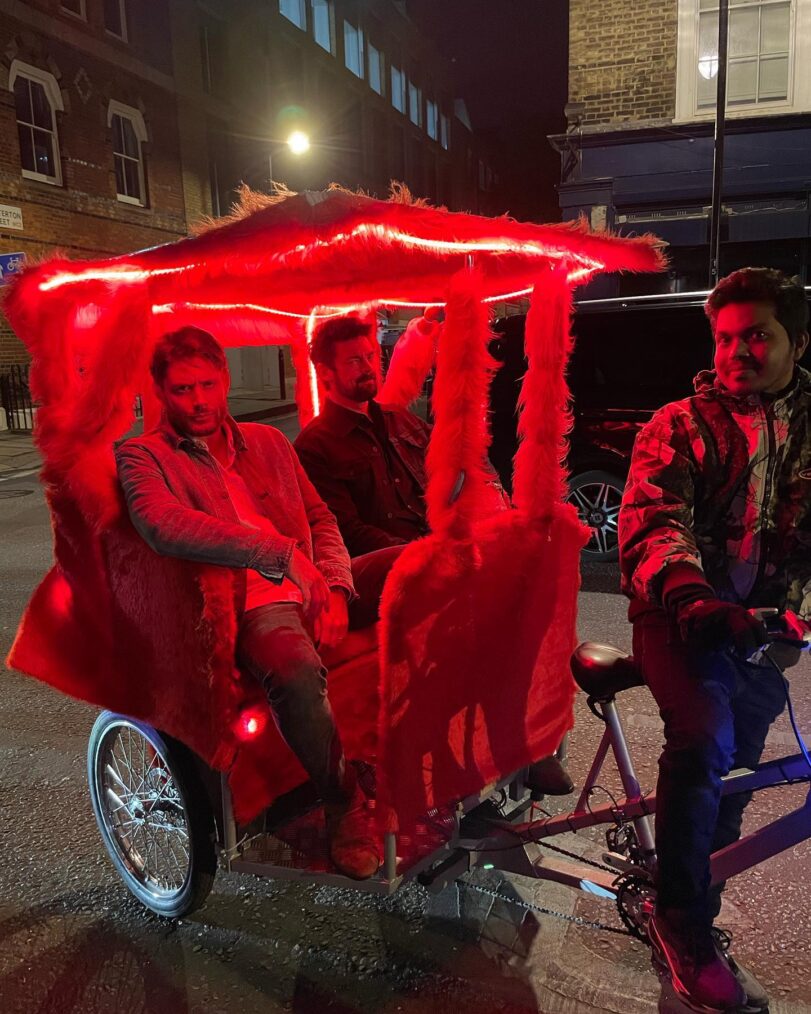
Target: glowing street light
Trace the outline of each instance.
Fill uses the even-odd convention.
[[[310,148],[310,140],[308,135],[304,132],[300,130],[296,130],[291,133],[287,139],[287,144],[293,154],[297,155],[304,155]]]

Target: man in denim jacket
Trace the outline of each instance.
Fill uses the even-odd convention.
[[[332,858],[339,870],[357,879],[373,875],[379,864],[379,854],[361,791],[347,768],[326,691],[326,675],[315,644],[332,647],[345,635],[348,624],[348,601],[355,596],[350,561],[334,518],[308,480],[289,442],[276,428],[259,425],[238,425],[227,413],[229,379],[225,354],[210,333],[189,326],[163,337],[156,346],[150,370],[164,413],[158,429],[123,443],[116,452],[119,475],[133,525],[152,549],[161,554],[233,569],[242,606],[237,642],[237,662],[263,685],[281,733],[320,792],[325,805]]]

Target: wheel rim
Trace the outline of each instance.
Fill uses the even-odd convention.
[[[131,877],[150,895],[158,900],[166,900],[180,893],[189,880],[192,866],[192,849],[186,803],[181,789],[164,754],[135,727],[125,722],[109,728],[100,743],[96,759],[96,785],[103,832]]]
[[[592,536],[584,551],[595,554],[608,554],[618,548],[618,518],[622,495],[618,488],[606,482],[590,482],[577,487],[570,492],[567,501],[575,505],[581,521],[591,529]]]

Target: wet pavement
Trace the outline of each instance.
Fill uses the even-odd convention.
[[[506,895],[504,902],[465,886],[434,896],[412,884],[388,899],[345,890],[220,873],[205,908],[176,924],[150,915],[126,893],[105,854],[94,823],[86,786],[85,749],[95,710],[14,673],[3,673],[0,714],[0,1010],[6,1014],[130,1014],[247,1014],[278,1011],[397,1012],[423,1014],[616,1011],[631,1014],[656,1011],[660,992],[643,946],[627,937],[589,928],[516,906],[515,900],[620,927],[611,903],[522,878],[480,873],[472,883]],[[806,842],[730,885],[721,922],[735,933],[735,952],[769,986],[776,1014],[811,1014],[811,925],[807,901],[811,846]],[[40,488],[30,479],[0,483],[0,653],[6,654],[22,608],[50,560],[50,527]],[[586,567],[580,614],[580,635],[628,646],[629,634],[612,567]],[[622,695],[621,709],[643,788],[653,788],[661,730],[652,702],[641,688]],[[569,764],[576,782],[584,778],[601,730],[580,699]],[[805,791],[798,787],[759,794],[747,814],[747,827],[754,827],[803,802]],[[792,683],[800,726],[811,732],[811,670],[806,659],[793,673]],[[797,751],[785,716],[769,738],[768,757]],[[602,842],[598,834],[582,834],[561,844],[599,860]],[[606,793],[617,793],[618,781],[608,775],[600,781]]]

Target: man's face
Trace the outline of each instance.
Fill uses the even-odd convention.
[[[165,409],[168,420],[179,433],[190,437],[203,438],[213,435],[221,426],[227,414],[228,373],[205,359],[196,357],[171,363],[161,385],[156,385],[156,392]]]
[[[325,367],[324,373],[329,389],[345,399],[363,404],[373,399],[377,393],[378,387],[375,369],[376,352],[369,337],[361,336],[357,338],[336,343],[334,350],[334,361],[332,367]]]
[[[715,327],[715,368],[719,379],[732,394],[776,393],[788,386],[792,379],[795,363],[801,356],[805,343],[805,339],[793,346],[785,329],[774,316],[774,307],[770,302],[729,303],[718,312]]]

